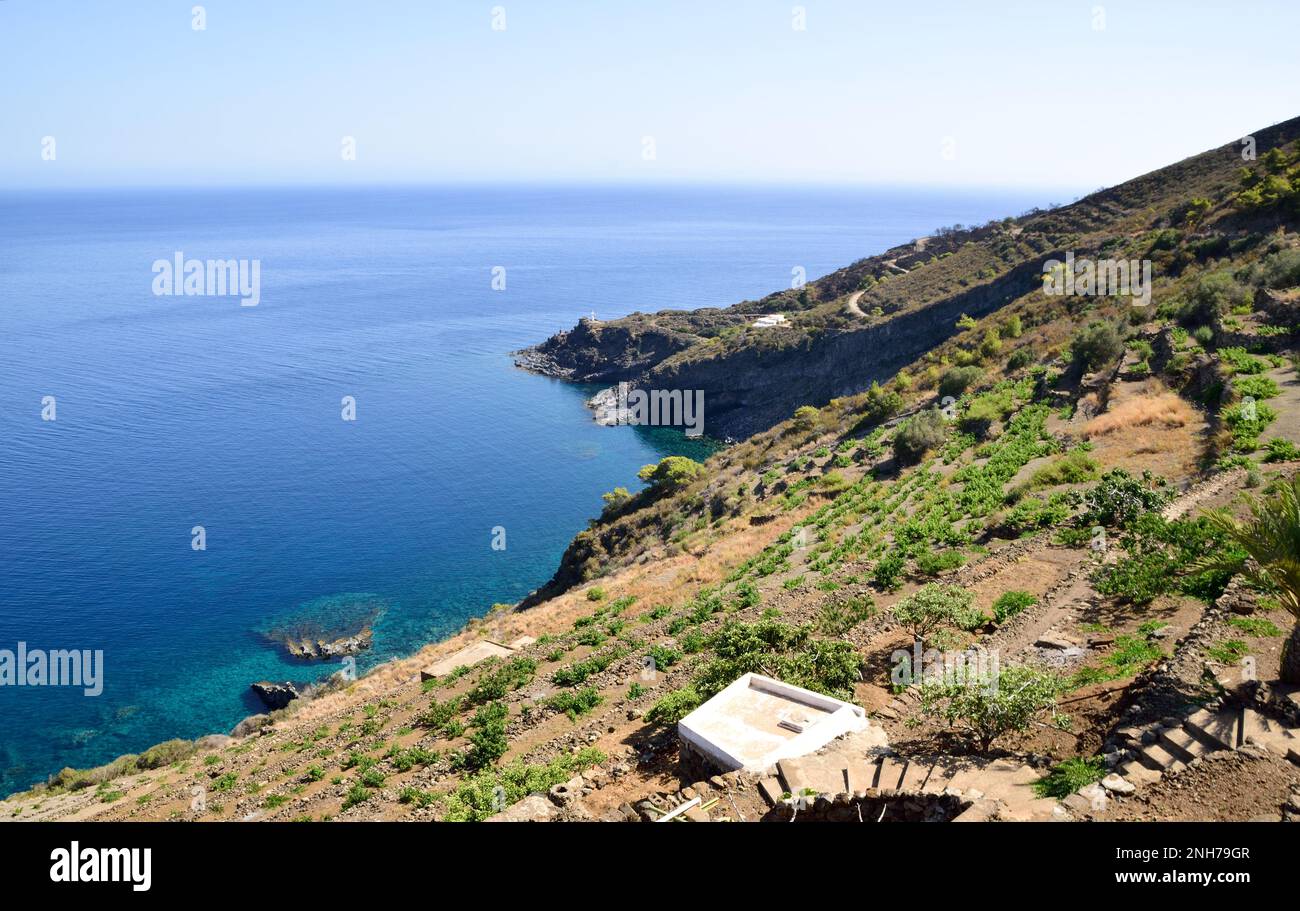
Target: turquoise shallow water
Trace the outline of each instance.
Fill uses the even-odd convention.
[[[513,602],[550,577],[567,542],[599,510],[602,491],[636,485],[636,468],[669,453],[702,454],[701,445],[671,431],[594,425],[580,389],[514,370],[509,354],[595,311],[601,318],[669,307],[723,306],[786,286],[795,264],[813,277],[937,227],[1013,213],[1042,200],[847,191],[389,188],[365,190],[129,191],[0,195],[0,647],[103,649],[106,685],[98,698],[70,688],[0,687],[0,793],[26,786],[63,766],[90,766],[168,738],[224,731],[259,707],[247,685],[262,678],[310,681],[338,667],[289,661],[264,635],[268,625],[324,608],[376,610],[374,649],[359,659],[361,669],[450,633],[498,601]],[[177,251],[202,259],[257,258],[262,264],[260,306],[243,309],[233,297],[154,297],[152,263]],[[340,420],[341,397],[356,397],[357,421]],[[57,398],[57,421],[41,421],[43,396]],[[191,528],[206,528],[207,551],[191,549]],[[506,291],[491,289],[493,266],[506,268]],[[506,550],[490,548],[495,526],[506,528]]]

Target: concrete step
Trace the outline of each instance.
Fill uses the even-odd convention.
[[[1158,738],[1160,744],[1181,761],[1189,762],[1211,752],[1211,748],[1186,730],[1180,727],[1163,730],[1159,733]]]
[[[953,759],[942,758],[935,762],[922,789],[922,793],[928,795],[936,795],[941,794],[951,781],[957,769]]]
[[[848,766],[844,771],[847,791],[851,794],[863,794],[869,789],[873,788],[879,767],[879,763],[865,760],[850,762]]]
[[[1001,808],[999,801],[988,799],[981,799],[972,803],[965,811],[953,818],[952,822],[986,822],[995,817]]]
[[[906,760],[896,757],[887,756],[882,759],[877,779],[876,786],[884,796],[897,791],[907,765]]]
[[[1219,749],[1235,749],[1238,744],[1238,738],[1240,727],[1240,711],[1235,709],[1212,712],[1207,709],[1200,709],[1185,719],[1184,728],[1204,742]]]
[[[798,777],[799,768],[796,760],[784,759],[776,763],[777,778],[783,791],[797,796],[802,784]]]
[[[920,758],[914,757],[909,760],[908,765],[899,787],[900,792],[912,794],[921,792],[924,787],[934,762]]]
[[[1124,778],[1139,787],[1159,781],[1162,777],[1161,773],[1150,769],[1134,758],[1123,763],[1115,770]]]
[[[781,800],[784,790],[783,786],[779,780],[773,777],[760,780],[758,787],[760,794],[768,804],[770,806],[774,806]]]
[[[1273,752],[1286,756],[1289,750],[1300,746],[1300,741],[1291,730],[1278,721],[1248,708],[1244,711],[1242,719],[1242,742],[1253,742]]]
[[[987,765],[984,761],[973,760],[963,760],[953,773],[947,787],[964,792],[979,788],[978,781]]]
[[[845,789],[843,770],[844,759],[836,754],[826,754],[779,760],[777,764],[779,776],[787,791],[796,796],[809,789],[819,794],[833,794],[842,793]]]
[[[1137,726],[1128,726],[1116,730],[1115,735],[1118,740],[1128,746],[1133,747],[1141,746],[1141,738],[1144,728]]]
[[[1160,772],[1171,771],[1179,771],[1186,767],[1185,763],[1172,754],[1159,743],[1145,745],[1138,753],[1138,758],[1144,766],[1154,771]]]

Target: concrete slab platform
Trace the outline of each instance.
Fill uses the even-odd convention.
[[[739,678],[678,723],[678,734],[683,741],[724,771],[740,769],[758,773],[766,772],[780,760],[809,755],[845,733],[871,730],[878,733],[881,746],[885,741],[883,730],[870,723],[861,707],[757,674],[749,673]]]
[[[448,675],[461,666],[472,666],[491,657],[507,657],[515,652],[512,648],[490,640],[483,640],[471,644],[421,670],[421,680],[435,679]]]

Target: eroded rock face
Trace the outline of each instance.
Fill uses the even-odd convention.
[[[696,339],[692,336],[670,330],[624,322],[607,324],[583,318],[573,330],[558,333],[541,344],[515,353],[516,366],[544,375],[581,383],[616,382],[638,376],[672,354],[690,346]]]
[[[299,691],[292,682],[275,683],[266,681],[260,681],[249,685],[267,707],[272,710],[282,709],[299,696]]]

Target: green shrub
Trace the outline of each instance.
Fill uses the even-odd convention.
[[[829,636],[841,636],[860,623],[874,615],[875,611],[874,601],[868,596],[834,599],[825,604],[820,610],[816,626],[818,633]]]
[[[1007,360],[1006,368],[1008,372],[1013,372],[1028,366],[1033,363],[1035,357],[1033,351],[1027,347],[1022,347],[1014,351]]]
[[[929,451],[941,445],[945,440],[949,424],[937,409],[928,409],[917,414],[897,429],[893,445],[895,457],[903,465],[916,464]]]
[[[471,726],[474,730],[470,737],[471,745],[465,757],[465,765],[472,770],[478,770],[495,763],[508,750],[507,725],[509,710],[504,702],[494,702],[479,708],[471,722]]]
[[[1035,497],[1026,497],[1017,502],[1004,518],[1004,525],[1021,535],[1031,532],[1037,529],[1058,526],[1067,521],[1072,509],[1072,501],[1066,494],[1054,493],[1045,500]]]
[[[684,656],[682,651],[661,645],[653,645],[646,653],[646,657],[653,661],[653,667],[660,670],[668,668],[679,662]]]
[[[686,486],[702,474],[704,470],[703,465],[689,458],[682,456],[668,456],[655,465],[646,465],[638,473],[639,478],[655,487],[668,491],[676,490]]]
[[[228,792],[232,790],[237,781],[238,777],[237,773],[233,772],[228,772],[213,780],[211,788],[214,792]]]
[[[917,555],[916,560],[917,569],[922,573],[929,576],[936,576],[964,565],[966,558],[960,551],[952,550],[926,550]]]
[[[920,687],[922,709],[925,714],[939,717],[962,730],[972,739],[981,753],[986,753],[997,739],[1009,733],[1026,730],[1040,714],[1055,707],[1057,694],[1063,689],[1059,676],[1026,666],[1011,666],[1001,669],[993,680],[964,679],[955,681],[926,682]]]
[[[591,711],[602,703],[603,699],[594,687],[587,687],[580,690],[559,693],[546,700],[547,706],[568,716],[571,721],[576,721],[578,717]]]
[[[434,730],[441,730],[465,709],[465,698],[460,696],[455,696],[441,703],[435,698],[431,699],[430,708],[419,716],[417,723]]]
[[[1063,799],[1092,783],[1099,781],[1106,776],[1107,770],[1102,757],[1074,757],[1057,764],[1046,776],[1034,783],[1035,793],[1041,798],[1050,798]]]
[[[858,433],[875,427],[895,415],[902,406],[902,396],[896,391],[886,390],[874,381],[864,395],[859,419],[851,432]]]
[[[1217,272],[1200,277],[1188,295],[1180,317],[1189,324],[1212,323],[1214,319],[1241,304],[1249,304],[1253,297],[1249,289],[1238,284],[1230,273]]]
[[[598,602],[604,600],[606,596],[606,592],[603,588],[596,586],[587,590],[586,597],[587,600],[593,602]]]
[[[1173,560],[1166,554],[1159,552],[1148,552],[1134,555],[1103,567],[1094,574],[1094,582],[1099,593],[1134,605],[1146,605],[1168,590],[1173,580],[1171,576],[1174,569]]]
[[[1141,478],[1134,477],[1122,468],[1115,468],[1105,473],[1099,482],[1085,497],[1088,517],[1097,524],[1110,527],[1125,527],[1145,513],[1161,509],[1173,498],[1164,480],[1157,478],[1148,471],[1144,471]]]
[[[1257,375],[1247,375],[1234,378],[1233,385],[1238,394],[1244,397],[1248,396],[1260,400],[1276,397],[1280,394],[1280,389],[1275,381],[1268,377]]]
[[[973,629],[986,621],[981,612],[973,606],[974,595],[969,591],[956,586],[931,583],[895,604],[892,611],[896,620],[918,640],[924,642],[928,636],[941,627],[948,626],[960,629]]]
[[[1274,289],[1285,289],[1300,285],[1300,250],[1292,248],[1279,251],[1263,258],[1250,272],[1250,280],[1255,284]]]
[[[1230,368],[1233,373],[1251,375],[1263,373],[1269,368],[1266,362],[1249,354],[1243,347],[1226,347],[1218,349],[1217,353],[1221,361]]]
[[[608,668],[612,663],[625,655],[626,651],[620,648],[615,648],[608,651],[588,656],[586,659],[558,669],[552,675],[552,682],[561,686],[575,686],[582,683],[591,675],[602,672]]]
[[[1094,371],[1117,360],[1124,351],[1124,340],[1118,329],[1113,324],[1103,321],[1095,321],[1076,332],[1072,341],[1071,350],[1075,359],[1086,371]]]
[[[507,808],[531,793],[546,792],[555,785],[569,780],[572,776],[604,761],[607,757],[599,750],[588,748],[573,754],[564,754],[545,764],[527,764],[515,762],[500,768],[486,769],[463,781],[446,798],[446,820],[450,822],[483,820]]]
[[[995,622],[1001,624],[1036,603],[1036,599],[1028,592],[1020,590],[1013,590],[1005,592],[997,598],[992,607]]]
[[[644,716],[647,723],[657,726],[665,726],[674,725],[704,702],[693,686],[687,686],[666,695],[659,700],[655,704]]]
[[[1263,461],[1271,463],[1276,462],[1294,461],[1300,458],[1300,449],[1290,440],[1280,437],[1269,440],[1266,446],[1266,454]]]
[[[808,433],[816,428],[820,415],[819,409],[809,405],[805,405],[798,408],[794,413],[791,424],[791,431],[801,433]]]
[[[896,591],[900,585],[904,568],[906,564],[903,556],[896,550],[891,550],[881,556],[872,571],[872,581],[881,589],[888,592]]]
[[[939,381],[938,390],[940,396],[960,397],[966,390],[980,381],[983,376],[983,370],[976,366],[952,367],[944,373]]]
[[[479,705],[502,698],[511,692],[529,684],[534,678],[538,664],[534,659],[523,657],[514,657],[496,668],[483,672],[473,687],[467,692],[466,697],[470,705]]]
[[[860,658],[850,643],[839,640],[813,638],[811,626],[791,626],[768,618],[754,623],[727,622],[713,637],[711,643],[715,657],[700,669],[693,682],[694,689],[702,699],[709,699],[743,674],[750,672],[761,673],[797,686],[843,699],[852,699],[855,684],[860,680]]]

